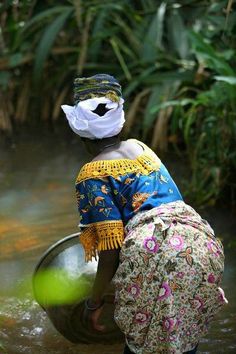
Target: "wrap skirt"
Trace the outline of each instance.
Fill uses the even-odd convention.
[[[125,239],[120,252],[120,264],[113,280],[115,287],[115,321],[125,335],[127,344],[132,352],[138,354],[181,354],[194,348],[198,343],[201,337],[207,332],[209,324],[215,315],[227,301],[220,286],[224,267],[224,256],[222,243],[215,236],[211,227],[195,210],[181,201],[161,205],[156,208],[138,213],[128,223],[125,228]]]

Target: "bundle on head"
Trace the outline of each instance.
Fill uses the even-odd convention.
[[[89,99],[96,97],[105,97],[109,99],[114,102],[118,102],[122,96],[121,86],[118,82],[113,76],[106,74],[98,74],[93,76],[85,78],[76,78],[74,81],[74,100],[75,104],[81,101]]]

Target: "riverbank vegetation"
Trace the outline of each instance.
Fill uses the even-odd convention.
[[[213,205],[226,196],[230,203],[235,204],[236,183],[234,177],[236,170],[236,21],[235,3],[231,0],[219,1],[209,0],[199,1],[193,0],[171,1],[144,0],[132,1],[88,0],[60,1],[48,0],[43,2],[38,0],[4,1],[0,6],[0,126],[1,134],[14,135],[16,129],[23,129],[36,123],[42,125],[52,126],[63,122],[60,105],[65,102],[72,102],[71,93],[71,82],[76,75],[90,75],[100,72],[110,73],[118,78],[123,86],[127,113],[127,122],[124,135],[128,137],[132,135],[145,141],[161,155],[172,149],[186,159],[186,168],[191,169],[191,181],[185,193],[199,205]]]

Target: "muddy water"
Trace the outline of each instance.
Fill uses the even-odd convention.
[[[86,155],[81,147],[76,144],[67,144],[61,139],[53,137],[53,142],[46,138],[27,140],[1,149],[0,156],[0,286],[0,353],[65,354],[75,353],[84,354],[117,354],[122,352],[123,343],[112,345],[92,345],[72,344],[56,332],[45,314],[33,299],[31,288],[31,277],[34,267],[42,253],[54,242],[72,233],[77,232],[78,215],[77,214],[73,183],[77,170],[86,159]],[[236,353],[236,285],[235,281],[236,269],[236,261],[233,250],[226,252],[226,270],[224,280],[224,286],[229,303],[217,318],[207,337],[202,340],[199,349],[199,353]],[[234,235],[227,232],[222,234],[226,245],[229,238],[233,239]],[[225,229],[217,217],[216,225],[221,231]]]

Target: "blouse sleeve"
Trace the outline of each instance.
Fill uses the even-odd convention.
[[[118,209],[113,200],[113,195],[108,181],[103,179],[87,179],[76,184],[76,191],[78,203],[78,208],[80,215],[80,227],[82,228],[82,232],[80,236],[80,241],[84,248],[86,261],[92,260],[92,257],[96,257],[97,253],[102,250],[117,249],[121,247],[124,237],[124,228],[119,209]]]

